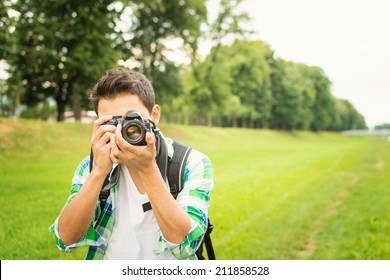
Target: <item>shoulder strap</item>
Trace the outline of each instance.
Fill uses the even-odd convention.
[[[168,160],[168,150],[165,142],[162,138],[158,142],[158,156],[156,160],[163,178],[167,178],[172,196],[176,199],[177,196],[183,188],[185,175],[185,168],[188,157],[192,149],[186,145],[175,141],[173,143],[174,152],[171,160]],[[147,202],[142,205],[144,213],[152,209],[150,202]]]
[[[185,176],[185,169],[188,157],[192,149],[186,145],[180,142],[174,141],[173,143],[174,153],[172,159],[168,163],[167,176],[170,188],[170,192],[174,196],[175,200],[177,196],[183,188]],[[207,224],[208,224],[207,229],[205,233],[203,241],[196,253],[199,260],[205,259],[203,255],[203,242],[206,249],[207,255],[209,260],[214,260],[216,259],[210,235],[213,229],[213,225],[208,217]]]
[[[101,210],[102,212],[104,208],[108,197],[110,193],[110,189],[118,182],[120,175],[119,177],[120,169],[118,164],[116,167],[112,169],[108,175],[106,177],[100,191],[99,195]],[[89,172],[91,173],[93,166],[93,156],[92,147],[90,153]]]
[[[174,140],[173,145],[174,151],[172,159],[168,163],[167,173],[167,177],[169,184],[171,193],[175,199],[182,189],[184,184],[185,174],[185,169],[188,157],[192,149],[188,146],[179,142],[175,141]]]

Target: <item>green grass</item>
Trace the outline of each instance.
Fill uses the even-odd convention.
[[[334,133],[324,133],[296,132],[292,133],[262,130],[192,127],[162,124],[161,128],[165,135],[186,143],[208,155],[214,164],[215,174],[215,185],[212,195],[210,214],[214,227],[212,238],[218,259],[390,259],[390,142],[383,138],[349,137]],[[37,121],[13,121],[0,119],[0,259],[83,259],[86,249],[80,249],[71,254],[64,254],[58,251],[48,228],[57,216],[67,198],[74,169],[82,158],[89,153],[91,126],[81,124],[53,124]]]

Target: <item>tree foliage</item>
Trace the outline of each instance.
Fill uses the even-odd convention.
[[[11,30],[13,26],[12,18],[9,14],[9,11],[12,6],[11,2],[6,0],[0,2],[0,60],[5,59],[8,57],[8,50],[7,46],[12,43],[11,42],[12,38],[11,34]]]
[[[376,124],[375,129],[379,130],[384,129],[390,129],[390,123],[382,123],[384,124],[377,125]]]
[[[63,120],[63,115],[66,106],[72,102],[76,117],[79,119],[81,106],[87,102],[86,91],[106,69],[115,65],[115,54],[112,49],[113,43],[109,36],[113,31],[113,21],[115,11],[109,9],[110,1],[80,1],[76,0],[58,1],[19,0],[16,5],[16,10],[20,13],[16,25],[15,35],[17,42],[17,48],[10,63],[13,71],[13,75],[19,75],[25,90],[24,101],[27,105],[34,105],[45,100],[50,97],[57,102],[58,120]]]
[[[78,0],[6,0],[0,3],[0,60],[8,62],[10,76],[6,82],[1,81],[0,109],[11,113],[12,105],[17,115],[19,102],[29,106],[22,116],[46,118],[51,112],[51,102],[56,102],[59,121],[63,120],[64,111],[71,108],[75,113],[76,119],[80,118],[81,109],[90,109],[87,92],[107,69],[120,65],[143,72],[152,82],[156,92],[157,101],[162,107],[166,121],[200,124],[293,130],[298,129],[309,129],[314,131],[331,130],[358,129],[366,127],[364,118],[349,101],[334,97],[331,92],[331,82],[321,68],[285,60],[274,56],[274,52],[266,42],[249,40],[248,36],[251,32],[242,25],[250,19],[239,7],[242,0],[219,0],[219,10],[215,17],[211,19],[206,8],[207,0],[100,0],[96,1]],[[198,45],[201,40],[210,42],[210,53],[203,58]],[[184,65],[179,63],[178,55],[187,57],[191,61]],[[4,91],[11,102],[3,102]]]
[[[321,68],[285,60],[281,58],[275,58],[272,50],[266,43],[259,41],[237,41],[227,46],[220,46],[218,57],[214,60],[212,50],[207,58],[195,68],[199,76],[205,76],[211,63],[213,68],[207,75],[209,79],[206,85],[197,88],[196,96],[199,101],[192,104],[201,104],[206,103],[210,115],[220,124],[230,126],[253,127],[264,127],[287,130],[301,129],[314,131],[356,129],[366,127],[364,118],[349,101],[335,98],[331,93],[331,82]],[[185,74],[185,83],[191,85],[188,90],[193,92],[197,85],[193,72]],[[203,98],[200,103],[198,98]],[[199,110],[199,106],[194,106]]]
[[[177,47],[185,50],[192,49],[196,49],[197,41],[200,34],[200,25],[206,20],[207,12],[204,0],[161,0],[141,1],[137,1],[128,1],[132,11],[127,18],[131,23],[123,28],[120,38],[117,45],[117,49],[121,51],[123,58],[134,65],[134,69],[142,72],[151,80],[156,91],[159,93],[157,97],[159,103],[171,105],[173,98],[178,96],[183,90],[180,77],[180,68],[169,57],[171,49],[169,45],[172,42],[176,42]]]
[[[200,61],[200,57],[196,49],[192,49],[192,55],[191,70],[193,77],[193,82],[188,95],[190,102],[194,104],[197,108],[197,123],[201,123],[205,116],[207,116],[209,125],[211,125],[211,118],[216,108],[222,106],[221,102],[229,94],[220,89],[226,86],[220,78],[225,74],[223,69],[218,69],[214,67],[218,60],[219,52],[221,48],[226,41],[245,36],[249,32],[241,26],[241,23],[249,20],[247,13],[239,11],[238,7],[243,0],[235,0],[231,1],[225,0],[221,0],[219,13],[215,19],[208,23],[208,27],[204,34],[213,44],[210,53],[205,61]]]

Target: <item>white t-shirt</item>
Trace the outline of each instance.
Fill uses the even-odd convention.
[[[169,260],[173,260],[176,258],[168,251],[155,256],[154,251],[157,247],[159,235],[159,226],[155,217],[153,210],[143,211],[142,205],[150,200],[146,194],[140,194],[133,181],[126,166],[121,164],[120,179],[120,183],[117,195],[117,204],[115,212],[115,218],[112,233],[104,257],[105,260],[123,260],[128,259],[139,260],[144,259]]]

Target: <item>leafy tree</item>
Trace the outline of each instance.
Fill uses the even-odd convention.
[[[271,73],[273,99],[272,106],[272,110],[271,127],[278,129],[288,129],[286,130],[296,129],[303,123],[304,113],[304,104],[306,100],[304,94],[303,86],[304,78],[301,73],[299,65],[293,62],[289,62],[279,58],[274,61],[272,65],[272,75]]]
[[[313,114],[313,121],[311,125],[311,129],[315,131],[325,130],[329,128],[331,124],[331,117],[335,112],[335,104],[334,104],[330,89],[331,83],[330,81],[321,68],[317,67],[311,67],[311,70],[307,77],[313,84],[315,91],[315,97],[312,110]]]
[[[15,21],[13,16],[11,16],[11,12],[13,12],[13,2],[5,0],[0,2],[0,65],[7,65],[7,61],[9,61],[12,54],[15,44],[13,33],[15,26]],[[17,106],[20,95],[11,90],[13,88],[7,82],[7,81],[0,77],[0,115],[9,116],[17,114]],[[10,101],[14,100],[14,102]]]
[[[345,99],[334,98],[336,113],[332,116],[332,120],[331,125],[328,129],[338,131],[353,129],[366,129],[367,127],[365,123],[364,118],[354,107],[352,103]]]
[[[9,52],[9,48],[7,47],[10,43],[12,38],[11,33],[13,26],[13,21],[9,14],[9,11],[11,7],[11,2],[6,0],[0,2],[0,60],[7,59],[8,54]]]
[[[364,117],[356,110],[352,103],[347,100],[341,100],[344,104],[347,109],[347,114],[344,118],[344,122],[342,128],[342,130],[347,129],[366,129],[367,127],[365,123]]]
[[[207,104],[208,112],[206,112],[209,122],[211,118],[221,126],[226,122],[233,126],[262,127],[267,126],[270,116],[271,83],[270,78],[270,70],[269,61],[273,59],[273,52],[266,43],[259,41],[237,41],[229,46],[221,46],[219,50],[219,54],[215,61],[211,54],[207,56],[205,60],[197,65],[195,69],[199,75],[204,76],[212,62],[213,68],[209,75],[207,86],[199,86],[198,82],[192,72],[187,71],[184,75],[186,90],[189,94],[184,96],[183,100],[198,100],[193,104]],[[196,105],[198,112],[203,109]],[[201,123],[198,118],[197,123]]]
[[[128,17],[131,21],[131,25],[127,25],[121,30],[122,34],[117,41],[117,49],[121,51],[123,58],[133,65],[135,69],[145,74],[152,82],[157,94],[157,102],[164,105],[167,109],[172,107],[173,99],[183,92],[183,87],[180,77],[180,69],[172,60],[169,56],[171,50],[168,44],[174,41],[178,42],[177,49],[195,49],[197,45],[197,41],[200,34],[200,25],[205,22],[207,11],[204,0],[161,0],[141,1],[128,1],[131,8],[131,13]]]
[[[82,104],[87,102],[86,90],[95,82],[105,70],[115,64],[115,54],[112,48],[113,42],[109,36],[113,33],[113,22],[116,12],[109,6],[114,2],[108,0],[91,2],[74,0],[60,1],[18,0],[15,7],[20,14],[17,21],[15,33],[17,44],[13,59],[10,63],[12,76],[20,76],[25,92],[23,100],[29,107],[50,98],[56,99],[59,122],[63,120],[63,114],[67,105],[72,103],[76,119],[80,119],[80,112]]]
[[[301,63],[297,64],[300,72],[301,78],[299,82],[301,83],[301,95],[302,93],[301,101],[302,101],[301,105],[301,109],[299,118],[300,120],[298,124],[298,129],[309,130],[314,118],[313,111],[313,107],[316,94],[315,88],[313,82],[308,78],[311,71],[312,71],[311,67]]]
[[[384,124],[377,125],[376,124],[375,129],[379,130],[384,129],[390,129],[390,123],[382,123]]]
[[[215,112],[215,109],[221,106],[225,97],[230,95],[227,93],[221,94],[223,90],[216,90],[216,87],[226,87],[226,84],[218,85],[217,80],[211,81],[217,77],[221,78],[227,73],[223,73],[223,69],[216,69],[215,66],[218,59],[218,55],[221,48],[228,40],[232,40],[243,37],[249,32],[240,24],[249,20],[247,13],[239,11],[238,7],[243,0],[235,0],[231,1],[225,0],[221,0],[219,4],[220,8],[217,18],[215,20],[208,23],[207,28],[204,32],[204,36],[213,43],[210,53],[205,61],[201,61],[197,49],[192,49],[191,66],[191,71],[194,78],[194,82],[189,93],[190,101],[197,107],[197,123],[201,123],[204,116],[208,116],[208,124],[211,125],[211,112]],[[213,71],[219,72],[219,74],[213,73]]]
[[[60,0],[54,1],[20,0],[16,6],[19,13],[16,32],[17,46],[14,57],[11,62],[11,75],[20,76],[25,90],[24,101],[27,105],[33,105],[50,98],[56,99],[58,111],[58,120],[62,120],[65,107],[72,103],[77,119],[79,119],[81,107],[88,107],[86,91],[106,69],[116,65],[119,50],[125,61],[128,57],[139,64],[136,70],[144,72],[153,82],[159,97],[158,102],[169,103],[173,97],[183,91],[178,68],[166,55],[168,41],[179,37],[184,38],[184,45],[196,45],[200,24],[204,19],[203,15],[207,12],[203,1],[168,1],[164,0],[144,1],[123,1],[103,0],[94,2],[71,0],[66,1]],[[126,21],[125,14],[129,5],[131,13],[131,21]]]
[[[239,97],[240,102],[247,110],[241,110],[242,114],[240,116],[243,126],[252,127],[267,127],[271,117],[271,77],[270,79],[271,70],[270,63],[273,59],[273,51],[266,43],[259,41],[247,42],[249,41],[237,41],[230,47],[225,47],[226,51],[220,51],[224,58],[228,57],[231,65],[230,73],[231,77],[231,81],[230,85],[232,94]]]

